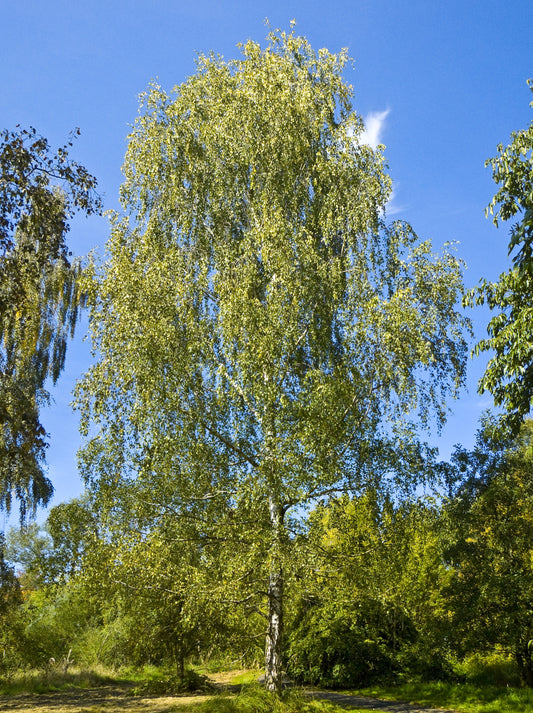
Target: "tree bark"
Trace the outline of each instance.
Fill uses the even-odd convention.
[[[529,688],[533,688],[533,663],[531,653],[530,643],[517,647],[515,651],[515,659],[518,666],[521,685]]]
[[[282,690],[282,664],[283,642],[283,572],[280,555],[281,533],[283,522],[283,511],[272,495],[269,500],[270,515],[273,535],[268,588],[268,621],[265,651],[265,682],[267,689],[279,695]]]
[[[177,670],[178,678],[181,685],[184,681],[184,651],[183,642],[180,641],[178,652]]]

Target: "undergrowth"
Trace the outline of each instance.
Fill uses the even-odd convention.
[[[173,674],[165,675],[145,679],[137,686],[131,690],[132,695],[175,695],[187,692],[199,692],[212,691],[213,687],[207,676],[200,673],[192,669],[186,669],[182,679]]]

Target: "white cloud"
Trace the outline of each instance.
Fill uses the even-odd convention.
[[[364,119],[365,130],[356,138],[357,143],[361,145],[369,145],[374,151],[382,142],[382,135],[384,131],[387,118],[390,112],[390,108],[386,110],[370,112]],[[389,217],[405,212],[405,207],[397,202],[397,190],[399,185],[397,182],[393,187],[391,194],[385,208],[385,214]]]
[[[381,142],[381,138],[384,128],[386,119],[390,111],[389,109],[379,112],[370,112],[364,120],[365,129],[359,138],[359,143],[370,145],[374,150]]]
[[[405,207],[397,202],[397,189],[399,184],[397,183],[392,189],[391,195],[386,205],[385,212],[390,217],[404,212]]]

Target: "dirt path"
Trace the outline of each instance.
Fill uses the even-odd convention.
[[[354,695],[345,694],[327,691],[310,690],[309,695],[315,698],[327,700],[346,710],[355,709],[365,709],[377,711],[385,711],[389,713],[456,713],[456,711],[445,709],[426,708],[400,701],[390,701]]]
[[[0,713],[174,713],[181,710],[185,710],[188,704],[208,700],[209,695],[181,696],[131,696],[127,687],[121,686],[103,686],[98,688],[84,689],[76,689],[43,694],[21,694],[10,696],[0,696]]]
[[[135,684],[122,683],[113,685],[82,689],[75,689],[39,694],[18,694],[10,696],[0,696],[0,713],[175,713],[186,710],[189,705],[194,702],[199,703],[207,700],[212,696],[208,694],[197,694],[189,696],[131,696],[131,690]],[[231,678],[245,671],[233,671],[211,674],[210,679],[216,688],[226,688],[231,682]]]

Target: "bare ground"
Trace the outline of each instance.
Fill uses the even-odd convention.
[[[131,696],[129,687],[122,686],[106,686],[88,689],[75,689],[42,694],[19,694],[11,696],[0,696],[0,712],[5,713],[138,713],[173,713],[185,709],[191,703],[209,699],[209,695],[179,696]]]
[[[0,713],[172,713],[184,710],[193,702],[199,703],[213,697],[208,694],[200,694],[177,696],[134,696],[130,694],[134,684],[116,684],[84,689],[73,689],[42,694],[17,694],[9,696],[0,696]],[[210,675],[210,679],[220,690],[231,683],[231,679],[240,672],[224,672]]]

